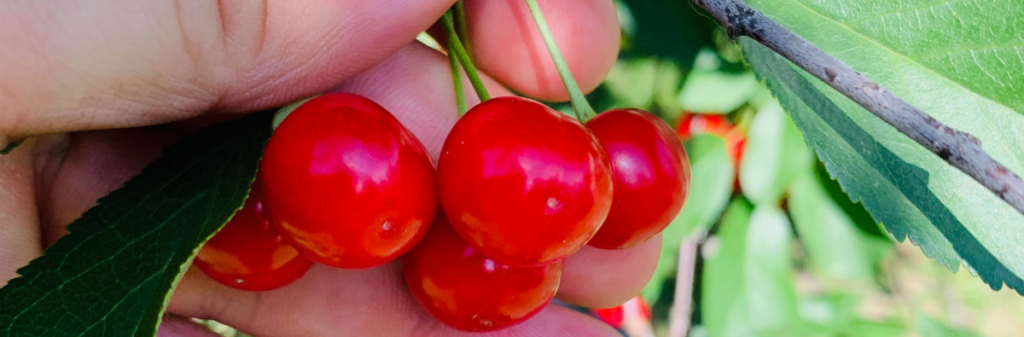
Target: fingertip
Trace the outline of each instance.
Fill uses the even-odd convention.
[[[480,68],[516,92],[545,101],[566,101],[569,97],[565,89],[526,4],[520,0],[485,0],[481,1],[466,1],[466,6],[473,56]],[[601,82],[616,60],[620,42],[620,30],[614,3],[606,0],[567,0],[563,1],[540,1],[539,4],[556,42],[581,90],[587,92],[594,90]]]
[[[622,335],[608,325],[596,319],[566,307],[553,304],[549,304],[536,315],[516,325],[502,329],[485,333],[461,332],[440,324],[434,325],[434,331],[428,335],[446,336],[515,337],[541,336],[580,337],[593,337],[597,336],[618,337]]]
[[[222,336],[203,325],[181,316],[173,315],[165,315],[160,325],[156,334],[157,337],[215,337]]]
[[[374,67],[346,81],[331,91],[355,93],[368,98],[379,104],[390,112],[422,142],[433,160],[438,159],[443,143],[458,117],[450,66],[447,57],[435,50],[414,41]],[[483,75],[482,80],[493,98],[511,94],[495,81]],[[480,102],[463,73],[463,86],[467,102],[470,108]]]
[[[640,246],[621,250],[606,250],[587,246],[565,260],[565,268],[557,298],[570,303],[590,308],[606,308],[620,305],[638,294],[649,281],[659,262],[662,239],[660,233]]]

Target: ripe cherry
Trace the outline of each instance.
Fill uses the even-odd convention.
[[[705,133],[709,133],[718,136],[726,141],[726,147],[734,162],[737,166],[741,158],[743,146],[746,138],[743,131],[733,125],[726,119],[724,115],[706,114],[696,114],[688,113],[680,119],[676,130],[679,138],[685,141],[698,134]]]
[[[437,195],[435,171],[422,144],[386,110],[368,99],[352,94],[334,93],[315,98],[295,109],[279,126],[269,141],[260,166],[262,183],[265,190],[269,218],[296,247],[316,262],[339,268],[365,268],[380,265],[392,260],[411,249],[424,235],[437,209]]]
[[[446,140],[440,156],[438,170],[442,206],[457,232],[476,249],[498,261],[515,266],[535,266],[559,260],[578,250],[593,236],[607,216],[612,203],[612,184],[610,163],[606,153],[592,133],[577,121],[535,101],[516,97],[500,97],[485,102],[473,108],[456,123]]]
[[[650,306],[644,301],[642,297],[637,296],[619,306],[603,309],[595,309],[591,312],[604,322],[617,329],[627,328],[630,322],[639,323],[634,325],[645,325],[649,327],[652,316]],[[639,336],[644,334],[635,334]]]
[[[551,301],[557,290],[563,268],[562,261],[535,267],[513,267],[491,259],[477,251],[464,241],[453,229],[443,214],[439,214],[425,239],[404,258],[404,270],[407,283],[413,295],[421,305],[437,319],[454,328],[466,331],[484,331],[495,330],[522,322],[538,312]]]
[[[607,111],[598,115],[586,124],[606,149],[612,163],[614,187],[614,200],[608,218],[589,244],[595,247],[607,249],[623,249],[639,245],[661,232],[676,216],[684,203],[689,189],[690,169],[686,153],[679,139],[668,125],[649,112],[635,109]]]
[[[280,234],[264,217],[263,197],[258,183],[253,183],[251,191],[242,208],[236,212],[218,233],[208,240],[196,257],[195,264],[208,276],[218,282],[233,288],[251,291],[261,291],[274,289],[288,284],[300,278],[309,270],[313,263],[285,241]]]

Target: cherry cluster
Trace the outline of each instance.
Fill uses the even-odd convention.
[[[211,278],[234,288],[256,291],[273,289],[299,279],[315,262],[337,268],[367,268],[382,265],[404,255],[404,274],[411,293],[425,309],[445,324],[466,331],[494,330],[526,320],[550,302],[558,289],[564,259],[587,244],[604,250],[636,247],[662,231],[679,212],[687,195],[690,176],[687,156],[675,131],[649,112],[632,109],[606,111],[584,124],[535,101],[517,97],[495,97],[471,109],[456,123],[443,145],[436,171],[422,144],[384,108],[358,95],[335,93],[317,97],[298,107],[281,123],[269,141],[246,205],[201,250],[195,262]]]

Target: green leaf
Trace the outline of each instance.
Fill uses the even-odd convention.
[[[954,0],[937,3],[922,0],[890,1],[861,1],[857,4],[803,0],[753,0],[749,3],[933,117],[980,139],[986,151],[1013,171],[1024,174],[1024,117],[1020,113],[1019,85],[1024,82],[1024,74],[1019,70],[1024,59],[1007,57],[1019,52],[1024,16],[1009,14],[1024,11],[1024,2],[1004,0],[982,1]],[[955,271],[962,261],[995,290],[1004,284],[1024,294],[1024,252],[1019,248],[1024,239],[1024,217],[986,189],[848,99],[746,37],[740,41],[755,72],[764,77],[832,175],[852,199],[859,202],[900,241],[908,238],[930,256]],[[998,55],[1006,65],[996,69],[985,66]],[[1017,99],[1004,94],[1009,82],[1017,87]],[[960,53],[970,56],[975,65],[960,63]],[[947,55],[943,62],[928,55]],[[943,64],[962,73],[952,75]]]
[[[789,191],[789,210],[797,232],[810,260],[816,269],[833,278],[841,280],[871,281],[875,275],[876,268],[882,255],[878,251],[879,245],[871,241],[878,240],[862,233],[842,209],[832,201],[813,171],[807,171],[792,184]]]
[[[684,144],[691,164],[691,181],[687,200],[679,214],[663,232],[663,245],[658,266],[650,282],[644,289],[642,295],[650,303],[654,303],[661,293],[664,280],[676,270],[681,240],[698,231],[705,230],[718,219],[721,213],[728,203],[732,192],[733,182],[733,166],[726,152],[724,139],[708,134],[701,134],[690,139]]]
[[[803,330],[801,335],[810,336],[850,336],[893,337],[906,335],[907,331],[906,327],[899,320],[877,321],[866,320],[857,316],[857,307],[859,296],[851,293],[828,293],[811,297],[801,298],[798,305],[800,317],[803,321]]]
[[[922,336],[935,337],[974,337],[978,335],[968,331],[953,328],[942,322],[919,313],[915,321],[918,333]]]
[[[725,147],[725,141],[720,137],[709,134],[699,134],[684,143],[690,163],[691,181],[687,199],[681,211],[666,230],[667,234],[680,237],[685,237],[697,230],[705,230],[717,219],[728,204],[732,192],[734,177],[733,165]]]
[[[721,114],[728,113],[738,108],[753,98],[761,86],[752,72],[747,72],[734,74],[713,70],[694,70],[687,77],[678,98],[680,106],[685,110],[700,113],[714,113]]]
[[[5,155],[9,153],[22,144],[25,140],[26,139],[22,138],[20,139],[16,139],[9,142],[1,149],[0,150],[0,155]]]
[[[648,110],[655,112],[670,119],[676,118],[681,111],[676,96],[680,88],[682,75],[681,71],[673,62],[661,61],[655,58],[629,58],[615,63],[603,83],[614,102],[613,107],[618,108],[636,108]]]
[[[905,336],[907,333],[907,328],[903,323],[894,320],[881,322],[859,319],[852,322],[850,329],[846,331],[844,335],[849,336],[880,337],[892,337]]]
[[[624,0],[619,3],[624,6],[620,11],[624,28],[624,37],[628,40],[626,49],[621,57],[630,58],[637,56],[653,56],[674,61],[679,67],[690,67],[701,49],[714,46],[713,32],[717,25],[706,12],[697,10],[693,4],[685,1],[663,0]]]
[[[874,220],[870,214],[862,204],[853,202],[847,194],[842,189],[841,185],[834,179],[829,174],[823,163],[819,160],[815,160],[816,164],[814,168],[814,171],[819,183],[823,186],[829,198],[840,207],[847,216],[863,234],[880,239],[891,244],[891,238],[885,231],[884,226]]]
[[[0,289],[0,336],[153,336],[173,288],[202,244],[217,231],[243,203],[271,130],[271,113],[262,113],[206,128],[166,149],[163,155],[120,189],[99,200],[97,205],[68,227],[69,233],[47,250],[44,255],[18,271],[21,276]]]
[[[744,195],[756,204],[777,203],[793,180],[813,164],[813,159],[805,144],[802,136],[793,121],[787,116],[778,102],[773,102],[767,104],[759,111],[751,125],[744,147],[740,167],[740,181]]]
[[[718,252],[706,259],[703,277],[702,317],[712,336],[747,336],[754,335],[777,336],[792,335],[796,326],[796,294],[794,289],[791,251],[792,235],[786,215],[778,208],[759,206],[751,214],[751,206],[743,200],[736,200],[725,213],[718,237]]]

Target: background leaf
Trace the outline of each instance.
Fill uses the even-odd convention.
[[[271,133],[271,114],[260,113],[251,116],[213,126],[186,138],[165,150],[163,155],[120,189],[99,200],[98,204],[69,226],[69,233],[47,250],[44,255],[18,271],[21,276],[12,280],[0,290],[0,336],[153,336],[172,289],[201,245],[221,227],[243,203],[255,174],[266,141]]]
[[[727,210],[717,237],[718,245],[715,255],[706,258],[703,280],[702,317],[712,336],[741,336],[762,335],[776,336],[794,335],[796,312],[796,295],[793,286],[791,246],[792,234],[785,213],[771,206],[760,206],[752,211],[750,204],[742,200],[732,202]]]
[[[1020,40],[1024,33],[1024,16],[1007,14],[1024,12],[1024,2],[955,0],[938,2],[924,0],[837,2],[810,0],[751,0],[747,2],[940,121],[980,138],[987,152],[1015,172],[1024,173],[1024,117],[1020,113],[1020,94],[1006,94],[1024,81],[1021,71]],[[841,95],[751,40],[745,38],[740,41],[754,70],[764,77],[827,168],[853,200],[860,201],[899,241],[908,238],[953,271],[957,269],[962,260],[995,290],[1005,285],[1024,293],[1024,252],[1019,248],[1024,239],[1024,217],[980,185]],[[1004,66],[990,70],[990,60],[1001,60]],[[973,55],[969,61],[954,55]]]
[[[860,318],[856,312],[859,299],[857,295],[841,292],[835,292],[811,297],[801,298],[799,304],[799,313],[804,322],[803,330],[801,335],[812,336],[854,336],[877,337],[893,337],[906,335],[907,331],[906,326],[899,321],[892,320],[886,321],[873,321]]]
[[[718,25],[704,10],[698,11],[692,3],[687,1],[661,0],[621,0],[620,17],[623,24],[627,41],[621,57],[630,58],[637,56],[652,56],[673,61],[680,67],[690,67],[702,48],[715,45],[712,32]]]
[[[607,90],[612,101],[606,108],[640,108],[650,110],[663,116],[673,118],[678,115],[680,109],[676,94],[680,86],[682,78],[681,69],[672,62],[660,60],[656,58],[643,58],[635,57],[621,60],[614,65],[602,84]]]
[[[918,315],[915,322],[919,333],[923,336],[934,337],[975,337],[977,335],[968,331],[961,330],[953,328],[939,321],[924,315]]]
[[[781,199],[788,186],[800,174],[813,165],[812,157],[805,144],[802,136],[796,126],[776,101],[771,101],[758,112],[751,126],[743,151],[740,167],[740,181],[744,195],[756,204],[774,203]]]
[[[695,69],[686,79],[679,97],[680,106],[686,111],[702,113],[715,113],[720,114],[727,113],[736,109],[751,99],[761,86],[752,72],[734,73],[727,73],[711,70]]]
[[[789,211],[803,247],[805,248],[809,259],[818,270],[833,278],[842,280],[871,281],[874,277],[879,261],[889,245],[887,241],[861,232],[846,213],[832,201],[813,170],[808,170],[795,181],[789,190]]]

